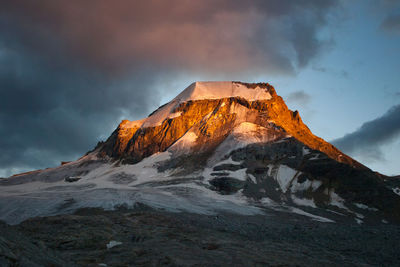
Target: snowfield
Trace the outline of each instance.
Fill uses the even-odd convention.
[[[80,175],[80,179],[74,182],[67,182],[63,179],[51,182],[27,180],[20,184],[0,186],[0,219],[15,224],[32,217],[71,213],[80,208],[89,207],[99,207],[110,210],[120,206],[134,207],[138,202],[149,206],[174,212],[183,211],[209,215],[221,212],[236,213],[246,215],[265,214],[270,209],[302,215],[323,222],[330,222],[332,220],[303,211],[298,208],[281,205],[272,201],[263,200],[258,204],[244,196],[240,191],[234,194],[221,194],[215,190],[210,190],[208,181],[212,178],[211,174],[213,165],[203,171],[189,176],[179,177],[172,175],[172,171],[159,172],[157,167],[159,163],[171,159],[171,152],[167,151],[162,153],[157,153],[133,165],[123,165],[109,161],[102,161],[98,164],[93,163],[99,161],[95,154],[90,154],[73,163],[68,163],[68,168],[80,168],[77,166],[94,164],[94,168],[84,174]],[[277,171],[276,179],[284,193],[288,188],[289,182],[294,178],[296,171],[282,164]],[[252,180],[255,184],[256,178],[252,175],[247,173],[247,168],[242,168],[226,172],[229,176],[240,181]],[[48,169],[41,171],[41,175],[52,175],[65,173],[66,165],[53,169]],[[195,135],[188,133],[186,137],[176,144],[181,149],[196,139]],[[214,166],[224,164],[237,166],[241,163],[229,158],[215,162]],[[294,203],[300,206],[314,206],[305,200],[294,199]]]

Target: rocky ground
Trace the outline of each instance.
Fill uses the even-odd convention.
[[[160,265],[179,266],[355,266],[400,266],[400,250],[399,246],[400,226],[388,224],[362,225],[351,223],[323,223],[312,221],[301,216],[272,212],[267,216],[244,216],[225,214],[209,216],[184,213],[171,213],[153,210],[146,207],[139,207],[133,210],[120,209],[115,211],[105,211],[98,209],[83,209],[71,215],[35,218],[13,226],[0,223],[0,266],[156,266]]]

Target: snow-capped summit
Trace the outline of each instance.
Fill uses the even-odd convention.
[[[23,174],[0,181],[0,218],[14,224],[30,217],[72,212],[83,207],[99,207],[111,209],[119,205],[132,206],[140,202],[156,208],[178,211],[213,214],[223,211],[247,215],[268,213],[272,210],[303,216],[321,222],[351,221],[357,223],[400,221],[400,197],[396,191],[400,186],[400,181],[376,173],[344,154],[332,145],[313,134],[302,121],[298,112],[290,110],[272,86],[266,83],[218,82],[195,82],[170,102],[162,106],[146,118],[135,121],[124,120],[105,142],[100,142],[95,149],[80,159],[55,168]]]
[[[182,112],[174,112],[179,105],[188,101],[213,100],[237,97],[246,99],[247,101],[268,100],[272,98],[272,95],[276,94],[274,88],[268,84],[264,83],[252,84],[247,84],[239,82],[225,81],[220,82],[194,82],[184,90],[176,97],[172,101],[161,107],[147,118],[142,120],[132,122],[131,124],[123,124],[127,127],[132,124],[136,125],[139,124],[144,127],[151,127],[161,125],[164,120],[180,116]]]
[[[271,87],[264,84],[255,84],[252,88],[243,83],[239,82],[225,81],[220,82],[194,82],[177,96],[174,100],[181,102],[210,99],[217,99],[235,97],[240,97],[244,98],[249,101],[262,100],[268,100],[272,97],[270,93]]]
[[[277,95],[274,88],[269,83],[257,83],[227,82],[194,82],[170,102],[162,106],[146,118],[138,121],[123,121],[109,139],[97,149],[114,158],[123,158],[138,161],[152,154],[165,151],[181,138],[180,144],[185,140],[185,146],[186,150],[190,148],[203,152],[221,142],[231,133],[244,122],[253,124],[260,128],[268,129],[275,128],[273,132],[280,136],[292,136],[314,149],[320,150],[335,160],[355,166],[362,167],[359,163],[350,158],[322,139],[314,136],[308,128],[302,121],[297,111],[293,112],[289,110],[281,97]],[[192,145],[188,145],[188,136],[184,135],[191,135]],[[173,150],[177,151],[177,144]],[[194,134],[198,138],[193,138]]]

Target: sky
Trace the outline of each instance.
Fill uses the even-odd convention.
[[[135,120],[145,117],[159,106],[169,101],[194,81],[232,80],[250,82],[269,82],[284,99],[290,108],[299,111],[303,120],[315,134],[331,142],[344,152],[372,169],[387,175],[400,175],[400,0],[255,0],[251,1],[231,0],[205,0],[201,1],[181,0],[115,0],[60,1],[46,0],[0,0],[0,178],[31,170],[57,166],[62,161],[75,160],[93,148],[98,141],[105,140],[123,119]]]

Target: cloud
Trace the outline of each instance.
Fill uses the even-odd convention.
[[[268,1],[212,0],[196,1],[178,0],[164,1],[160,0],[140,1],[121,0],[110,4],[108,0],[55,2],[51,0],[44,0],[39,4],[33,0],[17,1],[2,1],[2,14],[12,23],[16,23],[23,30],[32,32],[29,42],[42,52],[48,52],[48,35],[55,39],[50,44],[53,51],[56,44],[58,50],[69,53],[91,67],[102,68],[111,71],[121,71],[127,68],[138,68],[143,65],[188,68],[198,71],[212,70],[231,72],[244,71],[293,72],[296,67],[303,67],[320,52],[326,42],[317,38],[317,32],[326,23],[325,16],[328,11],[337,5],[337,1],[304,1]],[[33,38],[39,33],[45,40]]]
[[[387,16],[384,20],[381,25],[381,28],[386,31],[391,33],[400,34],[400,14],[396,15]]]
[[[329,74],[337,76],[341,78],[345,78],[348,79],[350,75],[349,76],[349,72],[343,69],[339,70],[338,69],[328,68],[320,66],[316,66],[314,65],[310,68],[314,71],[326,74]]]
[[[300,91],[296,91],[289,94],[287,98],[287,101],[290,102],[294,102],[299,104],[305,106],[311,101],[311,95],[301,90]]]
[[[346,153],[353,155],[359,155],[365,159],[370,161],[383,160],[383,155],[380,149],[383,144],[388,144],[400,136],[400,105],[396,105],[391,108],[382,116],[371,121],[365,123],[357,130],[333,141],[333,144]]]
[[[0,169],[6,170],[12,168],[13,172],[35,168],[41,168],[58,165],[61,160],[68,160],[75,159],[94,147],[98,141],[107,137],[122,117],[129,118],[144,116],[149,112],[149,107],[155,106],[159,103],[145,94],[156,95],[156,89],[146,85],[151,83],[151,77],[137,73],[133,78],[115,81],[105,78],[86,70],[72,70],[65,68],[56,69],[36,58],[18,51],[17,55],[7,54],[0,57],[0,65],[5,69],[0,71],[0,137]],[[10,171],[3,171],[5,176],[10,175]]]
[[[381,21],[380,29],[388,33],[395,34],[400,34],[400,1],[396,0],[385,0],[383,1],[376,1],[376,4],[372,6],[374,6],[374,11],[375,13],[377,8],[384,14],[384,18],[382,22]]]
[[[318,37],[318,33],[327,23],[326,19],[329,13],[338,6],[338,1],[301,0],[273,1],[206,0],[202,1],[174,0],[169,1],[153,0],[133,1],[123,0],[111,2],[107,0],[69,1],[0,0],[0,137],[0,177],[19,171],[54,166],[60,161],[74,159],[92,148],[101,139],[105,139],[122,118],[134,119],[145,116],[158,105],[162,96],[169,93],[167,84],[171,84],[179,77],[203,77],[210,80],[220,75],[234,81],[240,77],[254,77],[261,74],[293,75],[297,70],[306,66],[323,51],[327,41]]]

